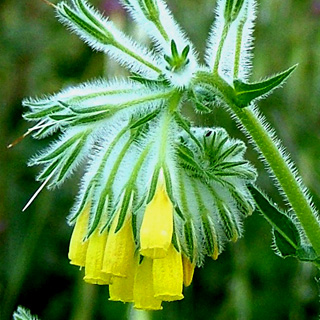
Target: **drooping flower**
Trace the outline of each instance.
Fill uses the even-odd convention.
[[[110,300],[134,303],[136,309],[161,310],[163,301],[183,300],[183,287],[191,284],[195,267],[203,265],[206,256],[217,259],[226,241],[236,241],[242,232],[241,218],[252,213],[255,205],[247,186],[256,179],[256,172],[244,158],[245,146],[241,141],[230,138],[223,128],[194,128],[181,111],[183,104],[188,98],[197,111],[210,112],[213,105],[221,103],[222,92],[208,92],[207,87],[194,82],[198,72],[203,72],[203,67],[199,68],[197,55],[193,46],[175,22],[163,1],[121,0],[137,21],[143,22],[157,50],[151,50],[139,45],[125,35],[84,0],[72,0],[72,7],[64,2],[59,3],[56,8],[59,19],[95,49],[108,53],[133,73],[129,80],[88,82],[78,87],[70,88],[50,97],[25,100],[23,104],[31,109],[24,118],[38,123],[30,130],[36,138],[42,138],[57,131],[62,133],[59,139],[31,160],[29,164],[43,164],[44,168],[37,178],[45,185],[50,182],[49,187],[58,186],[69,177],[85,158],[87,164],[78,196],[67,221],[74,227],[70,243],[69,255],[70,263],[84,268],[84,280],[92,284],[109,285]],[[247,32],[243,39],[249,38],[253,17],[247,13],[254,7],[254,0],[246,0],[227,7],[225,1],[220,1],[220,10],[229,10],[220,22],[235,23],[234,27]],[[227,59],[220,65],[208,60],[207,72],[223,69],[226,74],[218,81],[227,87],[236,71],[230,66],[231,62]],[[210,41],[218,51],[208,53],[206,58],[220,61],[222,49],[217,41],[218,35],[213,34]],[[227,40],[229,49],[234,39],[232,34]],[[240,69],[239,75],[244,78],[246,74]],[[247,47],[242,45],[242,51],[247,52]]]
[[[146,257],[149,257],[153,259],[163,258],[167,256],[167,252],[172,242],[173,228],[173,213],[174,209],[165,189],[163,177],[161,177],[154,195],[153,199],[147,204],[140,231],[140,254]]]

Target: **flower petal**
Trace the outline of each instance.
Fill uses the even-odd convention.
[[[126,278],[114,277],[112,279],[112,284],[109,285],[109,294],[110,296],[109,300],[114,301],[129,302],[133,302],[134,300],[133,292],[134,284],[134,280],[136,272],[138,265],[137,257],[135,257],[132,261],[128,262],[129,267],[127,269],[127,276]]]
[[[173,230],[173,206],[166,192],[164,185],[160,185],[157,189],[152,201],[147,205],[142,224],[140,231],[140,253],[144,256],[152,258],[164,258],[171,243]]]
[[[122,227],[119,231],[115,233],[116,228],[118,223],[119,213],[118,212],[112,223],[107,242],[106,244],[103,262],[103,266],[102,270],[106,273],[114,276],[121,277],[127,277],[131,271],[134,260],[135,243],[134,243],[132,227],[131,221],[132,223],[131,213],[125,220]]]
[[[107,275],[106,273],[102,272],[102,267],[103,257],[105,249],[107,238],[107,232],[100,233],[99,228],[97,228],[94,232],[89,239],[89,243],[87,251],[86,261],[85,268],[85,275],[84,280],[89,283],[94,284],[105,285],[111,283],[111,275]]]
[[[182,293],[183,287],[183,269],[181,253],[177,252],[177,250],[171,245],[169,249],[166,257],[162,259],[157,259],[153,260],[153,279],[154,291],[155,297],[160,299],[164,301],[169,301],[180,300],[184,297]]]
[[[194,273],[195,265],[195,264],[190,261],[188,257],[182,256],[183,268],[183,282],[186,287],[190,285],[192,281]]]
[[[140,265],[138,266],[135,278],[134,285],[134,292],[133,290],[134,298],[134,306],[136,309],[151,310],[160,310],[162,309],[161,305],[162,301],[154,297],[153,281],[152,263],[152,259],[145,257]]]
[[[86,256],[88,245],[88,241],[83,241],[84,238],[87,232],[90,209],[90,205],[86,206],[77,219],[70,241],[68,257],[70,260],[70,264],[76,265],[81,267],[85,266]]]

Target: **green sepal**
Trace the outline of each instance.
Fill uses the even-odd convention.
[[[252,101],[256,99],[261,98],[266,95],[270,93],[275,89],[283,84],[286,79],[290,76],[292,72],[296,69],[297,65],[294,66],[283,72],[275,76],[264,81],[250,84],[249,83],[245,83],[238,79],[234,80],[233,84],[234,86],[236,102],[239,108],[243,108],[249,106]]]
[[[59,158],[51,162],[51,164],[46,167],[37,177],[38,182],[39,181],[42,181],[49,177],[50,174],[61,164],[60,160],[62,160]]]
[[[52,130],[52,126],[44,126],[43,128],[39,130],[31,136],[36,139],[41,139],[47,136],[49,131],[53,132],[50,130]]]
[[[104,189],[102,194],[98,202],[98,204],[96,209],[94,212],[94,207],[91,208],[90,215],[89,226],[87,234],[85,238],[87,240],[90,236],[98,226],[99,223],[103,213],[104,213],[106,206],[110,200],[109,189]],[[108,226],[109,226],[110,222],[109,218],[104,228]],[[94,189],[93,192],[94,194]]]
[[[119,214],[118,222],[116,227],[115,232],[116,233],[120,230],[123,225],[126,216],[130,205],[133,194],[129,188],[128,190],[126,190],[122,201],[121,204],[121,208]]]
[[[195,259],[194,256],[195,243],[194,238],[194,233],[191,220],[189,220],[185,222],[183,230],[184,230],[184,235],[186,246],[187,251],[186,253],[191,262],[192,263],[193,263]]]
[[[84,209],[85,207],[88,203],[89,202],[92,195],[92,190],[94,186],[92,180],[91,182],[87,187],[82,198],[79,206],[78,207],[77,211],[67,217],[68,224],[72,225],[77,218]]]
[[[187,60],[187,57],[190,51],[190,45],[187,45],[183,50],[181,56],[183,59]]]
[[[182,220],[185,221],[185,218],[179,206],[177,205],[175,205],[174,208],[175,211]]]
[[[176,122],[189,136],[196,144],[200,149],[201,150],[203,150],[203,146],[200,142],[194,135],[191,131],[191,125],[188,120],[185,119],[177,112],[174,113],[174,118]]]
[[[235,157],[240,153],[244,152],[244,151],[246,148],[244,144],[242,143],[236,143],[232,145],[218,156],[216,159],[217,162],[219,162],[223,161],[230,156]]]
[[[192,103],[193,101],[193,106],[197,112],[198,111],[200,113],[207,114],[212,112],[212,109],[211,109],[200,102],[195,99],[197,98],[191,98]]]
[[[61,169],[58,177],[57,180],[50,184],[49,187],[53,185],[57,182],[61,181],[65,176],[67,174],[68,170],[70,167],[74,162],[81,152],[86,141],[86,139],[82,139],[84,140],[80,140],[69,155],[69,156],[64,162],[64,164]]]
[[[176,44],[174,40],[171,40],[171,48],[172,58],[174,59],[179,57],[179,55],[178,50]]]
[[[136,244],[137,244],[137,211],[134,211],[133,209],[132,214],[132,224],[131,222],[132,226],[133,238]]]
[[[174,230],[172,236],[172,243],[174,247],[177,251],[177,252],[181,252],[181,249],[178,237],[176,231],[177,233],[175,223],[173,220],[174,224],[173,229]]]
[[[192,103],[192,104],[196,111],[200,112],[201,113],[211,113],[212,111],[212,107],[210,108],[211,103],[212,99],[209,98],[206,91],[204,90],[199,90],[198,88],[198,96],[192,88],[188,93],[188,96]],[[199,99],[200,97],[201,99],[201,100]]]
[[[176,150],[177,154],[181,161],[183,166],[184,167],[190,171],[191,171],[193,175],[195,175],[199,177],[204,177],[205,173],[198,163],[194,158],[194,155],[192,151],[184,145],[180,144],[176,146]]]
[[[243,196],[243,194],[236,189],[232,189],[231,191],[230,189],[233,198],[234,198],[237,204],[237,208],[241,214],[242,214],[246,217],[251,215],[253,212],[255,208],[253,203],[252,203]]]
[[[175,205],[174,196],[173,196],[172,181],[169,169],[167,165],[163,165],[162,170],[163,168],[163,172],[165,183],[166,191],[170,200],[174,207]]]
[[[215,229],[213,224],[210,220],[210,218],[206,215],[202,215],[201,220],[204,233],[204,242],[207,255],[212,256],[214,253],[215,249],[217,246],[217,237]]]
[[[135,122],[130,126],[130,129],[134,129],[139,127],[144,124],[150,121],[156,117],[160,112],[159,108],[158,110],[157,108],[156,110],[152,112],[141,118]]]
[[[159,175],[161,167],[160,166],[156,166],[156,167],[153,174],[150,185],[148,196],[146,202],[147,205],[153,198],[156,191]]]
[[[24,119],[29,120],[36,120],[44,117],[54,113],[61,110],[61,107],[57,105],[44,109],[39,110],[41,111],[34,111],[28,112],[23,115]],[[24,105],[29,106],[29,104],[26,104]]]
[[[75,143],[83,134],[84,133],[80,133],[75,135],[70,138],[64,143],[50,153],[36,159],[37,164],[38,163],[42,163],[45,162],[50,161],[59,156],[63,153]]]
[[[240,235],[240,231],[232,213],[231,213],[229,209],[224,203],[220,202],[219,204],[218,202],[218,209],[219,215],[221,219],[223,229],[228,240],[230,240],[234,242],[238,239]]]

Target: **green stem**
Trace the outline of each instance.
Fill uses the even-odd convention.
[[[230,28],[230,24],[228,23],[227,22],[224,26],[222,33],[221,39],[219,45],[216,55],[215,60],[213,72],[216,75],[218,75],[218,70],[221,58],[223,47],[228,34]]]
[[[252,139],[254,143],[260,151],[267,164],[273,172],[281,188],[286,196],[289,203],[296,214],[299,221],[316,253],[320,256],[320,226],[319,222],[307,196],[302,189],[297,176],[281,152],[281,149],[269,132],[257,115],[250,107],[240,109],[237,105],[233,88],[228,85],[224,80],[219,77],[214,77],[209,73],[203,72],[199,72],[194,81],[196,83],[201,83],[219,91],[227,105],[228,111],[235,116],[238,121],[243,127],[244,131],[246,131]]]
[[[293,172],[282,154],[279,147],[259,119],[252,109],[248,108],[240,108],[232,103],[229,106],[232,113],[237,117],[239,121],[247,131],[261,152],[274,174],[299,220],[303,228],[315,251],[320,255],[320,226],[313,209],[310,204],[310,203],[297,180],[297,176]]]
[[[234,65],[234,77],[235,79],[238,78],[240,66],[241,50],[242,42],[243,30],[245,22],[246,22],[247,16],[245,16],[240,22],[239,26],[238,26],[236,42],[235,56]]]

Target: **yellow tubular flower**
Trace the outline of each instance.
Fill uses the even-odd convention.
[[[165,258],[153,260],[153,282],[155,298],[160,299],[164,301],[169,301],[180,300],[184,297],[182,293],[183,287],[183,281],[184,277],[181,253],[176,250],[173,245],[171,245]]]
[[[151,202],[147,205],[140,231],[140,253],[144,256],[149,257],[153,259],[165,257],[171,243],[173,230],[173,206],[168,196],[163,183],[160,183]]]
[[[130,266],[127,271],[127,277],[125,278],[113,277],[112,282],[113,283],[109,285],[109,293],[110,297],[109,300],[114,301],[129,302],[133,302],[134,300],[133,292],[134,282],[136,272],[138,265],[138,260],[136,256],[132,261],[128,261],[128,265]]]
[[[85,269],[85,275],[84,280],[89,283],[103,285],[111,283],[111,276],[104,273],[102,270],[103,257],[105,249],[107,238],[107,233],[105,230],[101,235],[98,227],[94,232],[89,239],[89,243],[87,251]]]
[[[88,246],[88,241],[83,241],[84,238],[87,232],[88,222],[89,221],[90,205],[87,205],[78,217],[71,237],[69,248],[68,258],[70,259],[70,264],[76,265],[81,267],[85,266],[87,248]]]
[[[152,259],[145,257],[140,265],[138,265],[136,274],[134,282],[134,289],[133,293],[134,297],[134,306],[136,309],[151,310],[160,310],[162,309],[161,305],[162,301],[154,297],[153,279],[152,264]]]
[[[131,214],[128,214],[120,230],[116,234],[115,231],[118,223],[119,213],[118,212],[112,223],[107,242],[105,249],[102,271],[106,273],[114,276],[121,277],[127,277],[131,271],[134,260],[135,243],[134,242],[132,227],[132,219]]]
[[[195,264],[190,261],[188,257],[182,256],[183,268],[183,280],[184,284],[187,288],[188,285],[189,287],[192,282],[193,276],[194,274]]]

